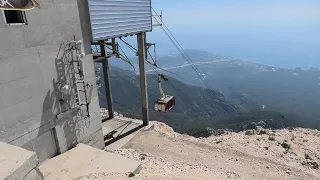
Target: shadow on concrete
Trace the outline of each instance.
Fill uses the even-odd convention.
[[[125,131],[132,122],[131,121],[127,121],[129,122],[125,122],[122,126],[121,124],[120,126],[116,128],[112,131],[106,135],[105,134],[104,139],[105,141],[110,139],[114,138],[114,135],[119,132],[120,129],[123,128],[120,133],[121,134]]]
[[[60,48],[54,61],[57,75],[57,77],[52,79],[52,87],[54,88],[48,90],[44,99],[43,102],[41,122],[40,128],[38,133],[38,137],[44,134],[51,133],[51,139],[48,139],[49,136],[40,141],[47,141],[42,143],[48,146],[42,145],[42,148],[50,147],[50,142],[53,149],[55,145],[55,150],[49,149],[45,149],[47,158],[52,157],[61,153],[61,151],[67,150],[72,148],[76,146],[77,142],[77,134],[79,130],[75,128],[82,127],[77,125],[78,120],[82,119],[84,113],[80,110],[72,111],[78,103],[77,84],[77,71],[75,61],[76,57],[76,53],[73,47],[69,44],[64,44],[60,44]],[[59,144],[57,139],[65,139],[65,142]],[[62,90],[64,86],[67,87],[63,92]],[[63,114],[62,116],[58,118],[58,114]],[[64,145],[63,149],[60,148]]]
[[[143,125],[133,124],[132,126],[132,122],[129,121],[115,128],[110,132],[108,134],[104,135],[105,145],[106,146],[108,146],[130,135],[136,132],[137,132],[143,128],[145,127]],[[117,136],[114,136],[115,135]]]

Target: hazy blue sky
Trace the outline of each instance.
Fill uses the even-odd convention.
[[[320,0],[269,0],[267,1],[251,0],[153,0],[153,6],[159,13],[162,9],[164,13],[164,21],[173,32],[185,48],[189,48],[205,50],[215,53],[273,65],[292,68],[298,66],[305,68],[312,66],[320,67]],[[155,28],[153,33],[149,33],[149,37],[158,44],[158,48],[162,53],[175,52],[170,43],[165,37],[160,28]]]

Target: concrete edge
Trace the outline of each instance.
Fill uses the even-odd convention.
[[[138,167],[132,172],[126,172],[128,173],[132,173],[136,175],[136,174],[140,174],[140,173],[142,169],[142,167],[141,162]],[[80,180],[85,176],[79,176],[81,177],[77,177],[72,180]],[[91,175],[90,173],[89,175]]]
[[[32,170],[24,177],[23,176],[23,180],[44,180],[43,174],[41,173],[38,167]]]
[[[150,124],[149,125],[144,127],[142,130],[143,131],[149,131],[154,130],[155,124],[155,123],[156,122],[152,121],[148,123]]]
[[[134,165],[132,168],[126,169],[128,170],[118,172],[118,173],[122,174],[129,174],[127,173],[139,174],[142,169],[142,165],[140,161],[125,157],[118,154],[117,153],[107,152],[100,149],[94,148],[85,144],[81,143],[79,143],[75,148],[68,151],[69,153],[73,153],[69,151],[71,151],[82,146],[85,148],[89,148],[94,149],[98,152],[103,153],[101,154],[106,153],[110,154],[109,157],[112,153],[112,156],[116,156],[119,158],[126,159],[126,161],[135,161]],[[100,168],[101,169],[97,171],[99,172],[92,172],[88,174],[84,175],[77,176],[72,178],[74,180],[80,180],[82,177],[89,176],[92,174],[101,173],[107,172],[107,173],[112,173],[112,172],[108,172],[109,171],[108,170],[104,171],[99,171],[102,169]],[[54,173],[50,173],[45,172],[46,174],[46,176],[52,174],[54,174],[57,171],[53,171]],[[42,172],[43,172],[43,169],[40,168],[40,172]],[[41,178],[41,174],[45,178],[44,174],[41,173],[40,176]],[[57,161],[53,164],[57,165]],[[116,174],[118,170],[114,171]],[[123,164],[122,166],[126,165],[127,164]],[[110,162],[112,162],[111,160]],[[56,177],[55,175],[54,177]],[[27,180],[29,180],[28,178]],[[72,170],[73,172],[73,169]],[[52,180],[52,177],[51,178]]]
[[[134,172],[131,173],[138,174],[141,172],[142,168],[142,166],[140,162],[139,165],[136,169],[135,171],[134,169]]]
[[[5,180],[9,180],[22,179],[29,174],[32,170],[36,169],[39,164],[38,159],[36,154],[35,153],[26,161],[18,168],[9,175]]]
[[[135,135],[130,138],[129,138],[120,145],[118,149],[122,148],[124,146],[132,139],[138,134],[139,134],[142,129],[138,130],[136,135]],[[106,146],[102,149],[105,151],[109,150],[108,149],[107,150],[108,146]]]

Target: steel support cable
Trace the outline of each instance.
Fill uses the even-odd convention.
[[[119,113],[125,116],[126,117],[131,116],[131,118],[140,118],[143,116],[141,115],[135,114],[131,112],[126,112],[116,111]],[[152,64],[153,63],[150,64],[148,63],[153,70],[156,74],[160,75],[160,74],[157,70]],[[129,93],[127,90],[126,91]],[[134,110],[133,108],[132,110]],[[170,121],[170,118],[169,119]]]
[[[170,81],[169,79],[168,81],[166,81],[173,89],[177,95],[182,93],[178,93],[181,92],[186,96],[184,97],[189,97],[188,95],[181,90],[178,90]],[[152,65],[152,62],[151,65],[149,61],[149,65],[157,75],[161,75],[162,74],[158,72],[160,71],[156,71],[158,70]],[[190,121],[192,121],[189,116],[188,117],[184,110],[180,107],[178,108],[183,112],[185,117]],[[208,112],[212,114],[212,113],[209,109]],[[181,101],[181,99],[178,95],[177,98],[179,98]],[[189,98],[188,98],[189,100],[191,99]],[[189,111],[188,109],[187,111]]]
[[[158,69],[171,74],[178,76],[178,74],[167,70],[157,66],[156,64],[156,66],[149,61],[147,59],[146,61],[149,65],[153,67],[158,68]]]
[[[146,60],[148,64],[149,63],[151,65],[152,65],[161,70],[165,72],[172,73],[170,74],[179,75],[175,73],[165,69],[158,66],[155,58],[157,57],[153,58],[152,56],[149,50],[149,48],[147,51],[149,55],[150,59],[151,58],[153,62],[153,65],[150,61]]]
[[[117,52],[119,53],[119,57],[118,58],[124,61],[129,64],[129,65],[133,67],[133,68],[135,72],[135,67],[134,66],[123,50],[120,45],[117,46],[120,48],[121,52]],[[114,50],[111,48],[106,46],[106,48],[112,51]]]
[[[154,43],[154,59],[149,50],[149,48],[151,45],[147,48],[147,51],[150,57],[153,61],[155,65],[157,65],[156,62],[157,64],[156,60],[157,56],[156,58],[156,48]]]
[[[184,58],[188,61],[189,64],[193,69],[199,76],[200,78],[204,83],[207,87],[209,89],[213,89],[210,84],[206,81],[205,77],[203,76],[202,75],[200,71],[194,64],[195,64],[189,56],[182,47],[180,43],[177,40],[173,34],[164,22],[162,20],[162,23],[164,26],[165,27],[161,26],[162,30],[163,30],[170,40],[180,53],[183,57]],[[152,9],[156,15],[156,16],[160,17],[159,16],[153,8]],[[154,17],[154,19],[158,22],[156,23],[160,23],[157,18]]]
[[[183,57],[184,58],[186,59],[191,67],[196,73],[197,74],[198,74],[202,81],[203,80],[204,80],[202,76],[201,77],[201,73],[196,67],[195,65],[194,67],[194,64],[188,60],[186,56],[183,52],[174,41],[167,32],[163,29],[164,31],[167,35],[170,40],[176,48],[181,54]],[[206,81],[203,81],[204,83],[207,87],[207,88],[212,89]]]
[[[150,57],[154,63],[155,66],[157,66],[155,59],[153,58],[149,50],[147,50],[148,53]]]
[[[201,74],[197,68],[193,65],[193,63],[188,61],[194,71],[198,74],[202,81],[203,80],[204,80],[202,76],[201,75]],[[174,42],[172,38],[168,35],[168,37],[171,41],[173,44],[185,59],[187,60],[187,59],[184,54]],[[208,89],[213,89],[208,83],[207,81],[203,81],[203,82]],[[167,33],[166,31],[163,32]]]
[[[194,71],[199,74],[201,79],[203,78],[201,77],[199,69],[194,66],[193,63],[193,62],[188,61],[188,59],[185,54],[187,53],[183,53],[181,49],[179,47],[174,41],[168,33],[168,31],[167,33],[163,27],[162,28],[163,30],[168,37],[169,39],[181,54],[190,64]],[[213,89],[208,83],[207,81],[203,81],[205,85],[206,85],[208,89]],[[211,115],[213,113],[208,109],[208,111]],[[156,19],[158,23],[160,22]],[[172,82],[171,85],[172,86],[173,86]],[[182,92],[181,90],[180,92]]]
[[[173,39],[181,49],[185,55],[189,60],[190,61],[191,61],[193,65],[194,63],[192,60],[185,51],[182,47],[181,45],[175,37],[171,31],[163,21],[162,22],[162,23],[169,33]],[[153,8],[152,9],[156,15],[156,16],[160,17],[159,16]],[[196,67],[194,68],[198,69],[196,70],[200,72],[198,68]],[[159,22],[155,17],[155,19],[159,24]]]
[[[160,75],[159,71],[158,73],[152,66],[152,69],[159,75]],[[179,51],[181,50],[177,47],[177,48]],[[211,111],[209,109],[208,111],[211,113]],[[172,40],[172,38],[170,38],[170,35],[169,38],[170,39]],[[173,44],[175,45],[174,41]],[[209,87],[208,89],[210,89]],[[182,55],[183,55],[183,54],[182,53]],[[149,61],[149,63],[150,63],[150,62]],[[151,63],[151,65],[152,65],[152,64]],[[196,70],[195,69],[195,71],[196,71]],[[178,77],[178,74],[177,75]],[[185,93],[184,92],[184,94],[185,94]]]
[[[123,38],[119,38],[122,42],[128,46],[130,50],[136,54],[138,53],[138,50],[135,48],[129,43],[124,39]]]
[[[149,64],[149,65],[158,76],[162,75],[157,71],[155,67],[152,66],[152,64]],[[178,107],[183,113],[186,118],[190,121],[191,121],[190,117],[186,115],[185,110],[184,112],[182,108],[178,106]],[[179,94],[176,88],[172,83],[167,83],[172,86],[173,89],[177,95]],[[170,119],[171,118],[167,117],[169,120],[170,122]],[[180,100],[181,100],[179,96],[177,96]],[[165,81],[168,82],[170,81]]]
[[[154,64],[153,64],[149,61],[145,60],[148,61],[146,62],[156,67],[157,68],[169,73],[177,75],[177,74],[164,69],[157,66],[156,62],[152,56],[149,50],[147,51],[151,59],[153,60]],[[132,50],[136,50],[137,52],[136,48],[135,48],[126,41],[125,40],[121,38],[121,40]],[[119,47],[124,54],[124,52],[123,50],[120,45]],[[132,52],[136,53],[135,51]]]
[[[135,67],[134,66],[128,57],[125,53],[120,45],[118,45],[119,48],[122,53],[122,55],[119,51],[119,55],[124,57],[120,58],[125,61],[131,66],[132,66],[135,72]],[[125,60],[121,58],[123,58],[127,59]]]
[[[122,53],[125,57],[125,58],[129,60],[128,56],[127,56],[120,45],[118,45],[119,48]],[[119,52],[119,54],[120,54],[120,53]]]
[[[190,97],[185,93],[180,90],[177,89],[170,81],[170,79],[166,81],[172,88],[174,92],[178,95],[179,94],[182,94],[180,93],[178,92],[182,92],[183,95],[184,93],[185,97],[186,97],[190,100],[191,99],[187,97]],[[179,106],[177,106],[183,113],[186,118],[190,121],[192,121],[188,115],[187,117],[186,111],[185,111]],[[155,68],[151,66],[151,67],[154,71],[156,74],[160,75],[160,74]],[[178,96],[176,97],[178,98],[182,101],[180,97]],[[189,111],[187,108],[187,112]]]

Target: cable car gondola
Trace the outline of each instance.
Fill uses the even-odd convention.
[[[166,95],[165,94],[163,90],[161,85],[162,81],[162,79],[164,80],[168,80],[163,75],[159,75],[158,78],[158,84],[161,97],[155,102],[154,107],[154,111],[165,113],[169,112],[175,105],[175,98],[174,96],[170,96]]]

